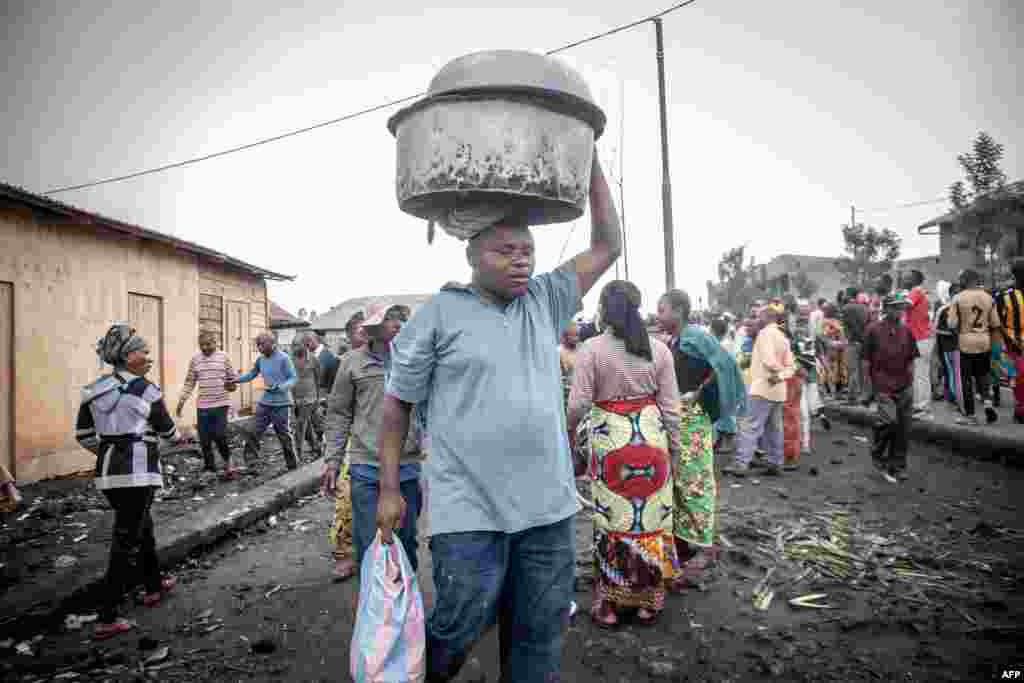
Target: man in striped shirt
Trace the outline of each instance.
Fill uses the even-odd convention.
[[[1010,360],[1016,375],[1014,385],[1015,406],[1014,423],[1024,424],[1024,258],[1016,258],[1011,265],[1011,271],[1015,280],[1015,285],[996,297],[996,305],[1002,325],[1002,333]]]
[[[237,477],[237,472],[232,468],[230,458],[230,447],[227,435],[228,410],[231,402],[226,387],[228,383],[237,381],[237,375],[227,354],[217,349],[217,337],[215,333],[204,330],[199,337],[200,352],[192,357],[182,392],[177,406],[176,417],[181,418],[184,406],[198,384],[197,400],[198,416],[197,424],[205,471],[211,472],[215,471],[213,447],[215,443],[225,463],[225,477],[230,479]]]

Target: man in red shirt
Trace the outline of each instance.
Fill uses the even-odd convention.
[[[904,311],[911,305],[904,292],[897,292],[883,300],[883,319],[870,325],[866,331],[863,351],[865,372],[871,379],[877,400],[877,420],[873,435],[872,454],[873,463],[887,481],[905,480],[909,425],[912,417],[914,373],[914,365],[920,356],[918,344],[909,328],[903,324]]]
[[[920,270],[912,270],[904,281],[904,286],[909,290],[909,308],[904,315],[904,320],[917,344],[919,355],[914,361],[913,376],[913,410],[915,416],[923,416],[931,414],[931,384],[930,363],[933,341],[930,334],[929,301],[927,291],[923,286],[925,279]]]

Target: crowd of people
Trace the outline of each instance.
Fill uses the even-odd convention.
[[[851,287],[832,303],[821,300],[801,326],[795,301],[773,300],[750,310],[745,320],[724,314],[700,325],[685,291],[669,290],[657,300],[657,331],[644,324],[640,291],[631,281],[613,280],[602,289],[595,321],[575,322],[583,297],[617,258],[621,249],[618,219],[600,163],[595,162],[590,189],[591,247],[551,272],[535,276],[533,237],[522,217],[506,216],[466,240],[471,282],[448,284],[413,315],[405,306],[383,304],[351,318],[347,327],[351,348],[336,356],[313,334],[299,337],[285,354],[268,334],[257,338],[260,355],[252,368],[239,375],[213,335],[201,334],[176,411],[179,418],[193,391],[197,393],[199,439],[206,470],[216,472],[214,449],[219,450],[226,478],[237,477],[226,436],[229,393],[260,376],[265,386],[244,448],[247,464],[259,457],[263,432],[272,424],[288,468],[297,468],[304,446],[325,457],[321,490],[336,500],[330,540],[335,549],[334,579],[352,578],[375,538],[401,546],[416,569],[419,516],[428,507],[436,599],[426,629],[427,681],[447,681],[456,677],[473,646],[493,623],[499,625],[503,676],[510,681],[543,681],[558,673],[562,634],[574,606],[576,479],[589,479],[594,524],[592,620],[602,628],[615,628],[624,618],[645,625],[657,622],[668,592],[686,590],[717,560],[718,484],[714,455],[733,455],[722,474],[744,478],[753,468],[770,477],[796,470],[812,448],[812,422],[829,428],[822,397],[877,407],[872,456],[881,476],[894,483],[906,477],[909,421],[928,414],[935,388],[975,425],[975,393],[992,423],[992,359],[1021,373],[1024,261],[1013,264],[1016,286],[993,296],[969,270],[932,316],[922,275],[913,272],[900,289],[884,278],[870,294]],[[116,614],[122,596],[141,581],[146,605],[155,606],[176,582],[158,571],[150,510],[156,488],[162,485],[158,440],[182,439],[157,387],[147,380],[149,345],[127,325],[115,324],[97,345],[97,354],[113,368],[84,389],[76,428],[79,441],[97,455],[97,483],[115,511],[113,545],[96,639],[109,638],[132,628]],[[1022,388],[1018,383],[1016,420],[1024,422]]]

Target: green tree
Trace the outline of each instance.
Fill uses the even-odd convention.
[[[891,270],[894,263],[899,257],[901,248],[901,238],[889,228],[878,228],[858,223],[853,225],[844,225],[842,229],[844,244],[844,254],[836,262],[836,267],[843,275],[844,282],[860,287],[866,287],[882,274]]]
[[[737,314],[743,314],[749,309],[754,300],[765,297],[763,289],[758,285],[755,273],[756,269],[754,259],[746,261],[745,244],[724,252],[718,263],[718,283],[709,283],[714,292],[715,309],[721,311],[730,311]]]
[[[957,156],[957,160],[963,172],[966,183],[961,179],[951,184],[949,197],[954,210],[961,210],[971,207],[978,211],[962,212],[958,219],[956,229],[960,238],[958,247],[973,251],[978,266],[987,263],[994,276],[996,260],[1011,258],[1017,254],[1013,239],[1006,239],[1010,232],[986,208],[986,195],[1001,189],[1006,185],[1007,176],[1001,167],[1004,151],[1003,145],[995,141],[988,133],[981,130],[972,142],[971,151]]]
[[[968,201],[972,201],[985,194],[1001,188],[1006,184],[1006,175],[1000,165],[1004,151],[1003,145],[995,141],[988,133],[980,131],[972,143],[972,148],[970,152],[958,155],[957,159],[971,188],[970,194],[962,197]],[[956,205],[951,185],[951,201]],[[962,182],[960,182],[961,189],[965,189]]]
[[[810,278],[805,270],[798,270],[790,279],[790,284],[795,290],[798,296],[803,299],[809,299],[819,290],[819,284]]]

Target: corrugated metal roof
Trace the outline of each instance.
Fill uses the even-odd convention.
[[[386,303],[392,305],[400,304],[408,306],[414,315],[416,310],[431,298],[434,294],[415,294],[411,295],[369,296],[348,299],[340,303],[311,323],[311,327],[316,330],[343,330],[350,317],[358,311],[366,311],[369,306]]]
[[[928,228],[938,226],[947,223],[951,223],[971,215],[990,211],[1003,203],[1024,201],[1024,180],[1019,180],[1008,184],[1001,188],[980,196],[963,209],[954,210],[920,225],[917,229],[919,233]]]
[[[206,260],[222,264],[272,280],[289,281],[294,280],[295,276],[284,275],[250,264],[207,247],[154,230],[127,223],[70,205],[7,183],[0,182],[0,200],[6,199],[10,202],[50,211],[72,219],[76,223],[84,226],[98,225],[140,238],[164,243],[194,254]]]
[[[270,325],[271,329],[309,327],[310,323],[292,314],[282,307],[272,301],[270,303]]]

